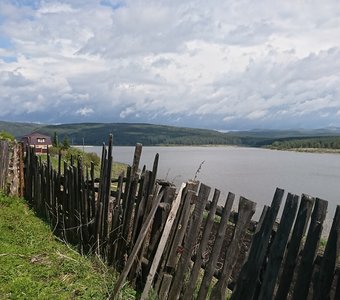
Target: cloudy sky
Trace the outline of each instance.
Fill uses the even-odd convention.
[[[194,1],[172,0],[132,0],[64,0],[57,1],[41,0],[0,0],[0,120],[51,123],[90,122],[141,122],[229,130],[260,128],[316,128],[340,125],[340,1],[288,1],[228,1],[224,0]]]

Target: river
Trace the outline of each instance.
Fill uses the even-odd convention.
[[[286,191],[299,195],[304,193],[314,197],[318,197],[329,201],[327,220],[327,227],[333,218],[336,206],[340,201],[340,154],[304,153],[253,148],[221,146],[213,147],[192,147],[182,146],[180,147],[143,147],[141,163],[141,167],[145,164],[148,169],[152,169],[153,160],[156,153],[160,154],[158,177],[174,183],[178,187],[182,181],[193,179],[197,174],[197,179],[213,188],[218,188],[221,192],[220,203],[224,200],[229,191],[235,193],[237,200],[240,195],[258,203],[255,218],[258,218],[264,205],[270,205],[276,187],[280,187]],[[133,157],[134,147],[113,147],[113,157],[115,161],[131,164]],[[88,146],[84,148],[86,152],[95,152],[101,156],[101,147]]]

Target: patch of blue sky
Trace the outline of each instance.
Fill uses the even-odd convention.
[[[7,37],[7,36],[0,34],[0,48],[7,49],[8,49],[12,48],[12,44],[10,38]]]
[[[39,0],[10,0],[9,2],[16,6],[20,7],[24,6],[28,6],[32,8],[33,9],[37,9],[39,6],[41,1]]]
[[[13,56],[0,56],[0,60],[5,61],[3,62],[8,63],[17,62],[17,57]]]
[[[100,4],[104,6],[108,6],[114,10],[117,10],[118,9],[126,6],[126,3],[123,1],[107,0],[101,0]]]

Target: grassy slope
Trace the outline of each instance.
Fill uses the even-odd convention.
[[[159,125],[140,123],[84,123],[70,124],[50,125],[19,123],[14,123],[0,121],[0,131],[4,130],[19,138],[24,134],[37,130],[42,133],[51,136],[56,132],[61,143],[66,136],[73,145],[80,145],[84,143],[87,145],[101,145],[103,141],[107,141],[109,134],[113,134],[114,145],[125,146],[132,146],[139,142],[146,146],[149,145],[233,145],[257,147],[268,146],[277,141],[283,141],[300,139],[304,138],[329,137],[335,137],[340,136],[340,128],[333,128],[314,130],[261,130],[239,131],[224,133],[212,130]]]
[[[90,259],[81,256],[63,243],[56,241],[48,226],[36,217],[33,212],[29,209],[22,199],[4,196],[0,191],[0,299],[106,299],[113,287],[115,276],[113,271],[108,269],[97,259]],[[120,299],[134,299],[134,291],[125,286]]]

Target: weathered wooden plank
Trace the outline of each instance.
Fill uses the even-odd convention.
[[[170,287],[173,276],[169,274],[164,274],[162,279],[161,286],[160,290],[158,294],[159,299],[165,300],[168,299],[168,294]]]
[[[253,297],[258,282],[258,278],[264,261],[272,230],[277,214],[279,210],[282,199],[284,192],[284,190],[277,188],[275,192],[273,200],[270,208],[266,214],[266,216],[260,229],[254,236],[247,261],[242,268],[237,281],[235,289],[231,297],[232,300],[249,300]]]
[[[151,210],[143,226],[136,242],[130,254],[122,272],[121,273],[115,285],[114,290],[110,297],[111,300],[115,300],[123,285],[123,284],[127,277],[131,267],[139,251],[151,225],[153,218],[161,200],[163,195],[156,192],[158,194],[157,197],[157,201],[155,201]]]
[[[142,150],[142,144],[138,143],[137,143],[135,147],[135,150],[133,160],[131,174],[133,178],[137,177],[137,174],[139,166]]]
[[[185,191],[184,199],[182,202],[182,206],[180,215],[178,215],[178,220],[176,220],[176,226],[171,234],[171,237],[168,250],[166,255],[167,259],[166,264],[167,268],[175,268],[178,261],[178,248],[182,243],[185,234],[187,229],[188,224],[190,217],[190,212],[192,201],[192,197],[196,194],[199,184],[197,181],[188,181]]]
[[[165,225],[162,235],[155,254],[154,259],[150,268],[146,283],[140,299],[143,300],[147,299],[151,286],[162,256],[164,249],[169,237],[170,232],[172,227],[179,207],[182,196],[183,190],[187,184],[183,183],[182,184],[176,198],[173,203]]]
[[[281,218],[280,223],[273,242],[271,246],[267,264],[267,266],[261,286],[261,289],[259,297],[260,300],[272,299],[277,278],[279,271],[284,255],[287,243],[297,211],[299,198],[298,196],[289,193],[286,201],[283,213]]]
[[[63,164],[63,171],[64,175],[63,180],[63,200],[62,204],[63,214],[63,235],[66,241],[68,241],[69,237],[69,234],[67,229],[69,226],[69,211],[68,185],[68,167],[66,161],[64,161]]]
[[[20,142],[19,145],[19,179],[20,185],[19,183],[20,189],[19,196],[22,197],[24,196],[24,146],[22,142]]]
[[[196,259],[192,269],[190,277],[184,293],[184,299],[188,299],[192,296],[196,286],[196,284],[199,274],[203,260],[203,254],[206,249],[208,244],[211,231],[214,223],[214,219],[217,205],[220,194],[220,191],[217,189],[215,189],[208,216],[207,217],[205,226],[200,243],[199,248],[196,255]]]
[[[278,289],[276,293],[275,300],[283,300],[287,299],[293,277],[294,272],[297,261],[298,255],[300,248],[301,241],[305,233],[315,200],[315,199],[307,195],[303,194],[301,198],[301,201],[291,237],[289,242],[286,256],[283,268],[282,275],[280,279]]]
[[[135,178],[132,181],[128,200],[127,211],[125,217],[125,221],[124,219],[122,234],[124,247],[123,248],[123,254],[125,254],[129,255],[130,252],[132,247],[132,240],[131,242],[132,234],[133,214],[135,203],[136,195],[138,184],[138,180],[139,179]]]
[[[198,182],[193,183],[192,181],[188,181],[184,190],[183,193],[180,209],[180,214],[177,214],[176,219],[170,234],[169,242],[168,242],[164,252],[164,258],[160,267],[158,279],[153,290],[158,291],[161,287],[161,282],[163,277],[163,273],[171,273],[175,269],[178,260],[180,256],[180,251],[184,235],[187,229],[189,220],[191,213],[190,214],[191,202],[192,198],[196,193],[198,186]]]
[[[55,170],[51,169],[51,212],[51,227],[53,232],[56,233],[55,230],[57,229],[58,223],[57,225],[58,219],[58,211],[57,207],[56,190],[56,186],[57,174]]]
[[[322,259],[318,276],[316,286],[315,284],[314,291],[313,300],[317,300],[330,299],[330,295],[332,283],[335,272],[336,265],[337,259],[340,255],[340,244],[339,240],[340,238],[338,234],[340,233],[340,205],[338,205],[336,209],[335,215],[333,221],[326,246]],[[334,299],[339,299],[338,297]]]
[[[188,232],[185,238],[184,243],[182,255],[179,261],[177,270],[172,283],[169,294],[169,299],[173,300],[177,300],[179,298],[183,283],[185,274],[187,272],[187,268],[191,259],[192,250],[197,238],[200,228],[201,223],[203,218],[203,212],[207,202],[211,188],[203,184],[201,184],[198,196],[197,204],[196,202],[195,206],[194,211],[191,218]]]
[[[147,251],[147,256],[150,260],[152,262],[158,247],[163,231],[171,206],[169,203],[172,202],[175,196],[176,190],[174,187],[166,187],[164,190],[164,195],[159,206],[157,210],[150,230],[144,242],[135,264],[131,270],[135,274],[130,274],[131,277],[134,276],[137,283],[136,288],[142,290],[146,281],[148,274],[148,272],[151,267],[151,263],[149,265],[145,265],[143,270],[142,259],[143,261],[144,252]],[[151,175],[148,170],[148,181]],[[144,205],[144,215],[146,215],[145,209],[146,203]],[[146,188],[149,184],[149,182],[145,182]],[[140,219],[142,221],[142,215]]]
[[[259,232],[262,226],[263,222],[264,221],[266,216],[268,212],[270,207],[266,205],[264,205],[263,210],[262,210],[260,218],[256,226],[255,230],[255,234]]]
[[[243,241],[246,231],[251,221],[252,216],[255,213],[256,203],[249,200],[241,196],[240,198],[238,209],[238,218],[234,229],[232,238],[228,248],[225,253],[224,262],[222,269],[221,274],[218,281],[213,288],[211,294],[211,300],[224,300],[226,294],[228,281],[231,275],[233,269],[237,261]]]
[[[76,238],[77,238],[76,233],[76,223],[77,225],[76,218],[76,212],[75,193],[75,189],[74,185],[75,181],[74,177],[75,177],[74,171],[74,167],[70,166],[69,171],[69,206],[70,204],[69,211],[70,227],[68,228],[70,235],[70,239],[71,243],[74,243]]]
[[[150,185],[149,189],[150,193],[153,193],[153,190],[155,186],[157,175],[158,166],[159,160],[159,155],[160,154],[156,153],[154,160],[152,171],[152,176],[150,181]]]
[[[123,173],[119,175],[117,189],[117,197],[116,197],[113,209],[112,218],[111,228],[110,233],[110,240],[111,250],[109,253],[109,259],[108,261],[110,265],[117,260],[118,239],[121,237],[121,228],[120,219],[122,211],[121,198],[122,191],[123,187],[123,181],[124,173]]]
[[[38,215],[42,216],[41,215],[41,203],[39,200],[40,197],[39,196],[41,192],[41,190],[39,187],[38,179],[39,171],[39,167],[37,163],[34,163],[37,165],[31,170],[33,171],[33,175],[32,176],[33,182],[32,186],[34,186],[33,190],[34,196],[34,204],[33,206]]]
[[[96,197],[94,181],[94,164],[91,160],[90,169],[90,175],[91,181],[90,185],[91,199],[91,214],[92,218],[95,218],[96,210]]]
[[[312,275],[314,265],[314,261],[316,256],[322,231],[324,221],[327,211],[328,202],[324,200],[317,198],[316,200],[314,209],[312,214],[311,221],[303,251],[302,250],[302,255],[293,294],[293,300],[306,299],[308,295],[310,282]]]
[[[106,169],[105,171],[106,173],[104,178],[105,182],[104,203],[104,208],[103,206],[105,218],[103,220],[103,238],[104,242],[103,247],[107,246],[108,237],[109,223],[109,205],[111,193],[110,194],[111,188],[112,166],[112,162],[113,160],[112,155],[112,151],[113,137],[111,133],[109,136],[108,153]]]
[[[147,256],[151,261],[157,251],[157,247],[161,238],[163,230],[171,208],[171,203],[173,199],[176,195],[176,188],[171,186],[164,188],[164,195],[159,207],[156,212],[155,216],[150,233],[150,237],[148,249]],[[169,243],[169,239],[168,241],[167,245]],[[182,196],[183,198],[183,191]]]
[[[150,177],[150,172],[146,172],[142,174],[138,193],[136,200],[134,220],[134,224],[132,234],[132,242],[136,241],[137,237],[137,235],[141,227],[146,203],[148,189]]]
[[[340,272],[336,272],[338,273],[337,276],[338,277],[337,280],[336,288],[334,297],[333,299],[335,300],[340,299]],[[339,249],[340,247],[340,231],[337,231],[337,249]]]
[[[225,236],[227,226],[232,207],[235,197],[234,193],[229,193],[226,200],[222,216],[216,236],[213,248],[207,264],[205,270],[201,285],[198,293],[197,300],[203,300],[206,298],[211,281],[216,269],[216,265],[218,261],[219,256]],[[186,296],[188,300],[192,295],[188,294]]]
[[[120,232],[119,238],[119,242],[117,252],[117,257],[123,257],[123,253],[125,250],[127,241],[124,240],[123,235],[123,227],[126,222],[128,211],[127,207],[129,203],[128,202],[131,185],[131,178],[132,180],[131,171],[131,166],[127,166],[127,179],[124,187],[124,191],[122,199],[122,216]],[[117,268],[121,268],[124,266],[117,264]]]
[[[7,141],[1,140],[0,141],[0,189],[1,189],[5,190],[7,187],[7,180],[9,161],[9,145]]]
[[[106,215],[104,211],[105,203],[105,199],[106,183],[105,176],[107,168],[107,150],[105,146],[105,144],[103,144],[103,153],[101,165],[101,174],[97,199],[96,218],[96,236],[97,254],[100,255],[102,254],[103,236],[103,224],[105,221]]]

